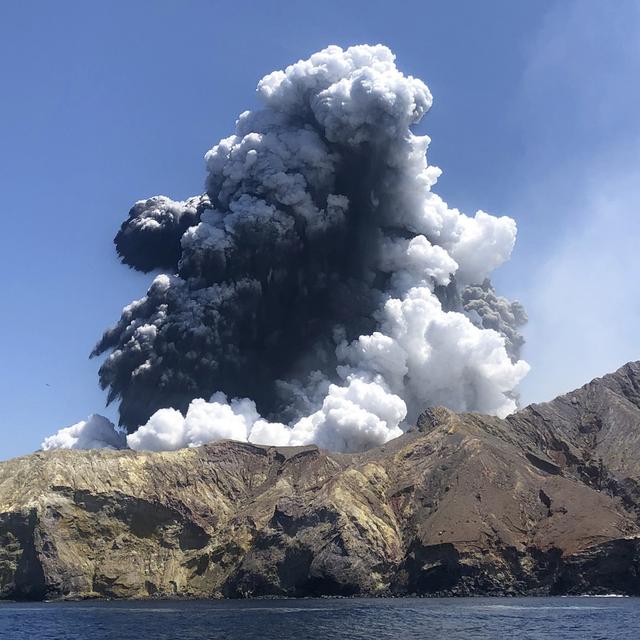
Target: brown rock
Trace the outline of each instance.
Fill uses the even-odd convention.
[[[0,596],[5,598],[108,597],[235,597],[273,595],[540,594],[617,592],[640,595],[640,363],[633,363],[549,403],[530,406],[504,420],[475,414],[456,414],[440,407],[426,411],[408,433],[384,446],[359,454],[332,454],[314,447],[276,448],[227,441],[168,453],[137,453],[130,451],[66,451],[40,452],[0,464]]]

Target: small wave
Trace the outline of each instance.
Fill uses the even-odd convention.
[[[579,605],[566,605],[554,606],[542,605],[538,606],[534,605],[486,605],[478,608],[487,609],[516,610],[524,610],[528,611],[537,610],[601,610],[606,608],[604,607],[589,606]]]
[[[631,596],[624,594],[617,594],[611,593],[613,594],[606,594],[584,595],[578,597],[589,598],[628,598]]]

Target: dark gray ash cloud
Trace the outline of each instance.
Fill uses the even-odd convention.
[[[477,314],[478,323],[485,329],[493,329],[505,337],[505,345],[508,353],[513,361],[517,361],[520,357],[522,347],[524,343],[524,338],[518,331],[527,323],[527,316],[524,307],[517,301],[512,302],[505,298],[497,295],[489,279],[485,279],[482,284],[466,286],[462,292],[462,301],[464,310],[470,314]]]
[[[138,202],[131,208],[128,218],[123,223],[114,241],[117,252],[123,263],[144,272],[160,269],[175,271],[182,253],[181,239],[187,229],[198,223],[202,212],[208,205],[208,197],[199,195],[182,202],[176,202],[164,196],[156,196]]]
[[[512,391],[529,367],[516,357],[521,343],[516,330],[524,316],[519,306],[495,295],[484,279],[510,256],[516,234],[515,221],[480,211],[471,218],[450,207],[431,190],[441,172],[426,162],[429,139],[410,130],[431,107],[432,97],[424,82],[401,73],[387,47],[364,45],[343,50],[334,46],[262,79],[257,87],[263,108],[239,115],[235,132],[206,153],[206,192],[180,203],[161,196],[137,202],[115,239],[122,262],[141,271],[161,270],[144,297],[127,306],[116,324],[102,336],[92,355],[107,355],[100,369],[100,382],[111,402],[119,402],[120,422],[129,432],[128,443],[132,448],[171,449],[224,437],[279,444],[316,443],[335,450],[360,450],[395,437],[426,405],[443,404],[452,408],[505,414],[515,408]]]

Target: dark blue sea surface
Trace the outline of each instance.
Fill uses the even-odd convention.
[[[640,598],[557,598],[389,599],[335,599],[149,602],[0,603],[0,638],[9,640],[129,640],[188,640],[227,639],[258,640],[359,639],[376,640],[393,639],[474,640],[478,639],[541,640],[611,640],[640,638]]]

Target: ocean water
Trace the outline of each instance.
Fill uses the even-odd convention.
[[[611,640],[640,638],[640,598],[557,598],[388,599],[327,599],[161,602],[4,603],[0,603],[0,638],[10,640],[192,640],[252,639],[269,640],[353,639],[380,640],[390,639],[469,640],[497,639],[522,640]]]

